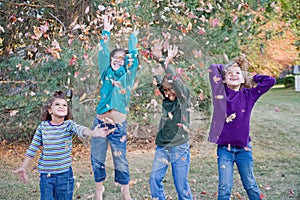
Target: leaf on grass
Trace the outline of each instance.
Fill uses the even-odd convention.
[[[10,112],[10,116],[14,116],[20,111],[18,110],[11,110]]]

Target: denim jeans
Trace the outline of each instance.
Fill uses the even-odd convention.
[[[91,140],[91,161],[94,174],[94,178],[95,182],[101,182],[105,180],[106,176],[105,162],[106,158],[106,153],[108,148],[108,144],[110,144],[112,155],[114,167],[115,177],[115,182],[120,184],[125,185],[129,184],[130,178],[128,162],[126,157],[127,135],[126,129],[127,125],[126,120],[121,124],[114,124],[116,125],[105,123],[96,117],[94,121],[92,129],[94,129],[98,124],[102,127],[106,126],[110,129],[116,129],[110,134],[106,138],[98,137],[93,137]]]
[[[67,172],[55,174],[40,173],[40,200],[72,200],[73,193],[74,187],[74,181],[73,174],[71,166],[70,168]]]
[[[247,193],[250,200],[260,200],[260,190],[258,186],[254,177],[253,168],[253,164],[252,149],[250,145],[248,145],[248,149],[241,147],[237,147],[219,146],[217,147],[218,163],[219,183],[218,192],[218,200],[229,200],[233,184],[234,163],[236,163],[238,171],[242,181],[243,186]]]
[[[169,163],[171,163],[173,179],[178,196],[178,200],[192,200],[192,193],[188,181],[188,176],[190,164],[190,154],[189,143],[185,143],[174,147],[169,147],[157,146],[153,162],[152,169],[149,182],[150,186],[151,194],[153,199],[165,200],[164,188],[163,183],[163,179],[166,173]]]

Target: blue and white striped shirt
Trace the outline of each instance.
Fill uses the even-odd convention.
[[[69,167],[71,167],[72,139],[73,133],[81,137],[85,137],[83,133],[86,127],[77,124],[72,120],[68,120],[59,125],[53,125],[48,121],[43,121],[38,127],[36,131],[32,141],[25,155],[33,158],[36,154],[39,148],[42,147],[42,151],[39,160],[38,165],[38,169],[39,173],[50,173],[54,174],[68,171]]]

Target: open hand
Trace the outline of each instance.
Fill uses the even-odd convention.
[[[134,28],[133,32],[132,32],[137,38],[137,36],[139,33],[139,29],[138,28]]]
[[[93,131],[92,137],[105,137],[110,134],[110,130],[109,132],[108,127],[101,127],[97,126]]]
[[[110,31],[113,27],[114,25],[112,21],[112,17],[111,19],[108,15],[103,15],[102,18],[103,16],[104,26],[104,30],[109,31],[110,33]]]
[[[21,167],[17,169],[12,171],[13,173],[18,174],[20,179],[25,183],[28,183],[28,179],[25,168]]]
[[[162,54],[163,44],[164,41],[163,40],[161,41],[158,39],[154,39],[156,40],[153,40],[151,48],[152,53],[155,59],[159,59],[162,58]]]

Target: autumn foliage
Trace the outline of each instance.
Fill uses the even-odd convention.
[[[5,123],[6,139],[29,138],[34,129],[41,103],[55,90],[59,89],[72,90],[74,98],[78,98],[82,104],[92,109],[98,98],[98,82],[97,59],[98,44],[103,26],[102,14],[108,14],[113,18],[115,25],[112,31],[112,48],[126,45],[127,35],[135,28],[140,28],[139,45],[141,66],[138,80],[143,80],[136,83],[131,105],[133,120],[143,120],[137,122],[147,124],[151,119],[147,114],[149,110],[148,104],[155,100],[159,100],[151,84],[151,56],[148,51],[152,41],[157,37],[164,39],[170,44],[175,44],[179,46],[179,54],[173,63],[177,68],[178,76],[182,77],[190,86],[193,90],[193,102],[199,111],[208,111],[210,106],[209,88],[207,83],[206,70],[209,65],[214,62],[226,62],[241,53],[246,54],[253,64],[253,70],[278,76],[282,70],[287,65],[297,64],[299,49],[296,44],[299,39],[298,33],[293,29],[296,19],[287,20],[286,16],[297,16],[297,11],[286,13],[292,10],[283,3],[291,1],[272,1],[268,0],[258,1],[251,0],[245,1],[157,1],[138,0],[126,1],[120,0],[110,1],[90,0],[84,1],[74,0],[58,1],[46,0],[21,2],[15,1],[0,1],[0,54],[1,108],[0,112],[2,117],[1,126]],[[15,126],[20,127],[16,135],[11,135]],[[23,120],[29,116],[33,119],[30,122]]]

